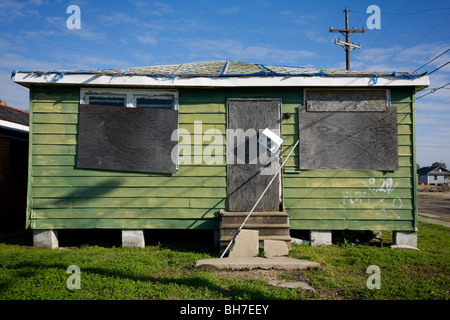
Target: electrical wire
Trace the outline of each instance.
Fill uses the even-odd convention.
[[[416,72],[425,66],[438,58],[447,52],[450,51],[450,48],[448,49],[434,58],[430,60],[426,63],[412,72],[410,73],[414,73]]]
[[[439,67],[428,73],[428,75],[429,75],[440,69],[446,65],[450,63],[450,61],[447,62],[443,65],[442,65]]]
[[[443,86],[436,88],[431,89],[431,91],[421,96],[416,98],[416,100],[417,100],[425,96],[433,93],[449,85],[450,85],[450,82],[448,83]],[[448,62],[449,64],[450,62],[450,61]]]
[[[431,8],[433,9],[429,9],[415,12],[409,13],[389,13],[383,12],[383,14],[392,15],[413,15],[417,14],[431,11],[435,11],[450,10],[450,8]],[[361,13],[365,14],[367,12],[351,11],[357,13]]]

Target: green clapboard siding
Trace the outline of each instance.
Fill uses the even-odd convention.
[[[303,88],[254,89],[243,88],[225,89],[179,89],[179,128],[191,134],[189,138],[180,133],[180,166],[175,174],[142,173],[99,170],[85,170],[76,168],[80,87],[37,86],[30,89],[31,104],[30,127],[30,167],[27,222],[31,228],[41,229],[86,228],[162,228],[166,229],[219,228],[219,211],[227,208],[227,188],[226,147],[221,144],[226,142],[227,114],[227,98],[282,98],[282,114],[291,113],[289,120],[282,116],[283,156],[287,155],[298,138],[298,106],[303,103]],[[416,198],[413,186],[415,182],[414,137],[414,103],[413,90],[404,88],[391,90],[391,106],[397,109],[399,164],[399,170],[394,172],[338,170],[299,171],[298,151],[294,150],[283,171],[283,204],[290,217],[291,229],[335,230],[339,229],[382,230],[413,230],[417,227]],[[206,163],[202,155],[208,152],[215,156],[215,162]]]

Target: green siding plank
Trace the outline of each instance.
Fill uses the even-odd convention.
[[[369,201],[366,199],[391,199],[396,198],[407,199],[411,199],[412,197],[411,189],[407,188],[400,189],[396,188],[390,192],[386,190],[379,192],[373,192],[365,188],[284,188],[283,193],[285,199],[322,199],[352,199],[352,201],[356,201],[356,199],[364,199],[364,201]]]
[[[189,198],[169,198],[157,197],[153,198],[147,197],[145,198],[35,198],[33,205],[33,209],[44,208],[184,208],[189,207]]]
[[[73,156],[54,155],[34,155],[32,158],[33,164],[33,168],[37,165],[75,165],[75,157]]]
[[[47,102],[47,103],[36,100],[32,109],[34,113],[79,113],[79,103],[77,102],[71,102],[73,103],[67,102],[57,103],[51,102]]]
[[[212,188],[158,188],[157,190],[158,196],[165,197],[173,197],[178,198],[176,197],[197,198],[226,198],[227,192],[225,187],[221,188],[216,188],[210,187]]]
[[[56,114],[48,113],[36,113],[33,118],[33,123],[54,124],[78,124],[78,120],[79,116],[78,114],[60,114],[54,113]]]
[[[71,135],[72,134],[76,135],[78,133],[77,126],[78,125],[72,124],[49,124],[37,123],[33,128],[33,132],[37,134],[67,134]]]
[[[374,183],[383,183],[382,179],[393,178],[409,178],[411,175],[411,171],[409,167],[400,166],[398,170],[391,172],[376,171],[362,170],[310,170],[300,171],[295,175],[284,173],[286,174],[282,177],[286,179],[293,178],[331,178],[329,179],[336,178],[378,178],[378,181],[374,181]],[[364,183],[369,184],[369,180]]]
[[[289,209],[288,212],[290,220],[321,220],[326,219],[333,220],[337,219],[348,220],[413,220],[413,214],[412,210],[397,209],[391,210],[376,210],[364,209],[358,210],[336,209],[324,209],[319,211],[312,209]]]
[[[75,187],[52,187],[48,188],[42,187],[35,187],[33,190],[33,196],[35,199],[40,198],[75,198],[79,197],[84,198],[90,197],[97,198],[135,197],[136,198],[158,197],[175,198],[190,198],[194,197],[201,198],[226,198],[226,187],[216,188],[174,187],[155,187],[153,188],[137,187],[130,188],[126,187],[112,187],[108,188],[102,187],[91,188]]]
[[[191,208],[195,208],[216,209],[226,209],[227,200],[224,196],[224,198],[190,198],[189,201],[189,207]]]
[[[396,89],[391,89],[391,100],[392,102],[401,103],[411,102],[412,101],[411,96],[411,88],[398,88]]]
[[[396,197],[398,198],[382,199],[376,199],[366,198],[354,199],[350,198],[338,199],[297,199],[290,198],[284,199],[284,206],[288,209],[315,209],[319,210],[324,209],[340,209],[355,210],[366,209],[381,210],[408,209],[412,209],[413,205],[411,199],[403,199]]]
[[[145,186],[149,187],[172,186],[180,187],[183,186],[189,186],[196,187],[200,186],[209,187],[213,187],[226,186],[226,177],[186,177],[174,176],[172,177],[124,177],[120,178],[108,177],[91,177],[89,180],[84,177],[34,177],[34,186],[49,187],[67,187],[71,186],[76,187],[141,187]]]
[[[79,169],[74,166],[65,166],[57,165],[52,166],[33,166],[33,175],[37,177],[45,177],[49,176],[62,177],[109,177],[159,177],[164,175],[157,173],[145,173],[127,172],[103,170],[97,170]],[[205,176],[218,177],[226,177],[226,166],[219,166],[209,165],[207,166],[181,165],[178,171],[173,175],[175,176],[196,177]],[[48,147],[58,147],[56,148],[46,148],[46,152],[53,154],[61,149],[61,153],[66,151],[70,152],[70,146],[45,146]],[[169,173],[167,176],[171,176]]]
[[[184,103],[179,105],[179,110],[180,114],[189,113],[193,113],[197,114],[204,113],[210,114],[208,113],[226,113],[226,108],[225,104],[221,103]]]
[[[77,143],[77,135],[71,134],[39,134],[35,133],[33,136],[33,144],[37,145],[40,144],[65,145],[76,145]]]
[[[299,178],[296,176],[292,178],[285,179],[284,184],[285,187],[293,187],[326,188],[334,187],[347,188],[357,188],[359,187],[364,188],[369,185],[368,180],[364,178]],[[411,188],[411,180],[408,178],[395,178],[394,185],[398,188]]]
[[[387,221],[373,220],[374,221],[368,220],[290,220],[290,228],[296,230],[386,230],[409,231],[414,231],[413,221],[401,220],[391,220]]]
[[[121,219],[125,220],[132,219],[161,219],[165,218],[170,219],[178,218],[189,219],[214,219],[220,216],[220,208],[215,209],[205,208],[129,208],[107,208],[74,208],[70,210],[62,208],[43,208],[33,209],[33,219],[37,220],[54,219]]]
[[[123,197],[158,197],[158,188],[148,188],[110,187],[93,187],[89,188],[81,187],[34,187],[32,194],[34,199],[41,198],[75,198],[79,197],[84,198],[90,197],[97,198],[103,198],[110,197],[108,198]]]
[[[195,122],[193,121],[201,121],[202,123],[211,124],[222,124],[226,123],[226,115],[224,114],[179,114],[179,123],[182,124],[190,124]]]
[[[33,145],[33,154],[36,155],[70,155],[72,156],[76,154],[76,146],[68,145]]]
[[[219,227],[219,223],[218,219],[167,219],[163,218],[157,219],[123,219],[119,218],[115,219],[83,219],[37,219],[31,221],[31,228],[34,229],[110,229],[114,228],[123,229],[155,229],[159,228],[166,229],[216,229]]]

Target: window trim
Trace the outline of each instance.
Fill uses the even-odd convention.
[[[120,96],[125,96],[126,107],[131,108],[136,108],[136,97],[142,97],[169,96],[173,97],[173,110],[178,110],[179,104],[179,95],[178,90],[160,90],[138,89],[111,88],[110,88],[80,88],[80,104],[88,104],[89,100],[89,95],[97,95]]]

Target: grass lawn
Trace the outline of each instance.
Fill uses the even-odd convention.
[[[450,228],[419,222],[418,246],[420,251],[394,250],[387,247],[392,238],[392,232],[383,232],[384,246],[354,245],[345,237],[339,243],[329,247],[313,247],[293,244],[290,256],[318,262],[323,265],[315,270],[290,272],[255,270],[225,272],[198,270],[194,266],[197,259],[217,258],[219,253],[209,246],[213,236],[205,241],[202,236],[176,241],[164,237],[148,241],[145,248],[124,249],[115,240],[105,238],[96,242],[85,241],[79,243],[69,241],[66,246],[60,241],[61,248],[56,250],[32,248],[30,234],[0,240],[0,300],[196,300],[254,300],[259,299],[306,300],[409,300],[413,299],[424,300],[436,299],[448,300],[450,296]],[[315,292],[271,286],[267,280],[305,280],[314,288]],[[370,275],[366,271],[371,264],[380,267],[381,289],[367,289],[366,282]],[[71,264],[80,268],[80,289],[67,289],[67,281],[72,274],[66,271]]]

